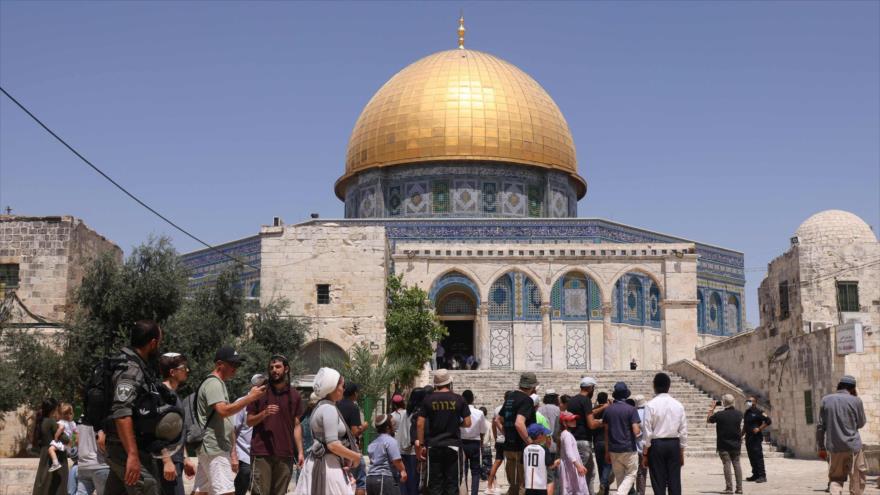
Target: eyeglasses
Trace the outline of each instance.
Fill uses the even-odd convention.
[[[182,370],[188,372],[190,372],[190,369],[185,365],[180,365],[180,366],[173,368],[177,370]]]

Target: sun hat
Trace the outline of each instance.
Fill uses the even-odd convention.
[[[534,388],[538,385],[538,381],[536,376],[534,372],[525,372],[521,374],[519,382],[519,388],[523,389],[527,389]]]
[[[626,399],[630,397],[631,393],[627,386],[625,382],[620,381],[620,382],[615,383],[612,394],[612,397],[616,400],[622,400]]]
[[[635,400],[636,406],[637,408],[646,406],[646,400],[644,396],[645,395],[639,394],[633,397],[634,402]]]
[[[447,385],[453,382],[453,379],[447,369],[441,369],[443,368],[435,370],[433,378],[433,384],[435,388]]]

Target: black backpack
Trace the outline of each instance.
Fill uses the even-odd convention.
[[[208,425],[213,417],[216,411],[213,407],[209,411],[204,425],[199,422],[197,413],[199,392],[206,381],[212,378],[219,380],[215,375],[208,375],[199,385],[194,392],[183,401],[184,417],[184,441],[185,445],[188,450],[197,451],[202,445],[207,432]]]
[[[105,423],[111,414],[114,392],[112,382],[113,374],[126,363],[127,359],[122,354],[114,357],[104,357],[95,365],[86,382],[83,393],[83,423],[92,427],[97,431],[108,427]]]

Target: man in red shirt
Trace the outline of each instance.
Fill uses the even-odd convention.
[[[247,425],[253,427],[251,446],[252,474],[252,484],[251,489],[253,495],[269,495],[286,493],[288,485],[291,479],[294,461],[301,467],[304,461],[302,442],[302,431],[299,418],[303,414],[301,397],[297,391],[290,386],[290,366],[286,357],[276,354],[270,358],[268,373],[270,388],[260,399],[248,406],[247,413]]]

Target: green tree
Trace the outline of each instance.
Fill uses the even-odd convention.
[[[437,318],[426,292],[417,286],[410,287],[403,283],[402,276],[392,274],[388,277],[387,284],[386,347],[389,360],[396,363],[399,368],[398,376],[399,384],[403,386],[411,386],[425,365],[432,357],[434,344],[447,335],[448,331]]]

